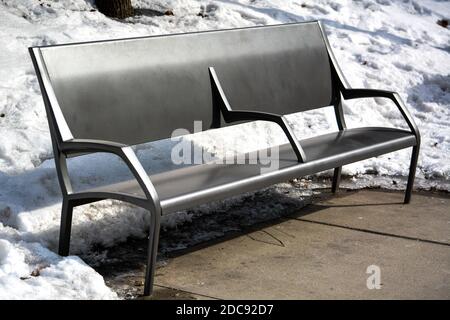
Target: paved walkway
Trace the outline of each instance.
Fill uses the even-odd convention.
[[[450,197],[430,193],[414,194],[411,205],[402,205],[403,193],[363,190],[358,192],[342,192],[337,196],[309,205],[287,218],[258,226],[248,233],[200,246],[167,261],[165,265],[158,269],[156,277],[156,290],[153,299],[179,298],[206,299],[374,299],[450,299]],[[368,276],[370,287],[380,283],[380,289],[368,289],[367,282]]]

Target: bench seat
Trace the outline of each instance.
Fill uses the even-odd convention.
[[[292,149],[290,144],[280,145],[279,150],[279,169],[261,174],[261,168],[265,165],[257,164],[209,164],[193,165],[152,175],[150,177],[160,198],[163,214],[195,206],[204,203],[206,198],[209,201],[235,195],[269,186],[276,182],[281,182],[294,178],[337,167],[404,148],[410,147],[416,144],[415,136],[410,132],[398,129],[378,127],[365,127],[361,128],[348,129],[301,140],[302,145],[308,160],[306,163],[298,163],[296,156]],[[143,193],[135,179],[84,191],[90,192],[123,193],[145,198]]]

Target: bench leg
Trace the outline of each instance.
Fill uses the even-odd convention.
[[[415,146],[412,150],[411,160],[410,169],[407,185],[406,191],[405,193],[404,204],[406,204],[410,203],[415,177],[416,168],[418,160],[419,152],[419,146]]]
[[[148,250],[146,272],[145,277],[144,296],[149,296],[152,294],[154,281],[154,275],[156,267],[156,261],[158,249],[159,236],[160,226],[160,218],[161,214],[157,212],[151,212],[151,216],[149,237]]]
[[[335,193],[338,191],[341,178],[341,175],[342,167],[338,167],[334,169],[334,173],[333,178],[331,191],[333,192],[331,193]]]
[[[59,240],[59,255],[63,256],[67,256],[69,254],[71,229],[73,209],[73,204],[68,200],[64,198],[61,213],[61,220]]]

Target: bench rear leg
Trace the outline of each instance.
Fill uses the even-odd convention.
[[[334,169],[334,173],[333,178],[331,191],[333,192],[331,193],[336,193],[339,189],[340,179],[341,181],[341,175],[342,167],[338,167]]]
[[[407,185],[406,191],[405,193],[404,204],[406,204],[410,203],[415,177],[416,168],[418,160],[419,152],[419,146],[415,146],[412,150],[411,160],[410,169]]]
[[[160,213],[156,212],[151,212],[150,227],[148,249],[147,262],[145,278],[144,296],[149,296],[152,294],[154,281],[154,277],[156,266],[159,239],[160,223]]]
[[[70,200],[64,199],[63,201],[61,213],[61,220],[59,240],[59,248],[58,253],[62,256],[66,256],[69,254],[70,244],[71,229],[73,209],[74,207]]]

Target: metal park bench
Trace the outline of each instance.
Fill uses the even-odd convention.
[[[68,255],[73,207],[106,199],[122,200],[147,209],[151,216],[144,295],[151,295],[157,252],[161,215],[258,189],[294,178],[334,168],[333,193],[339,188],[341,167],[347,164],[412,146],[411,164],[404,202],[410,202],[420,144],[420,136],[416,124],[397,93],[370,89],[351,89],[337,63],[320,22],[307,22],[281,25],[102,41],[35,47],[29,49],[39,81],[49,122],[58,177],[63,196],[59,249],[59,255]],[[130,146],[167,138],[175,128],[192,129],[195,120],[200,120],[210,128],[218,128],[224,123],[261,120],[277,123],[283,130],[290,143],[279,146],[279,169],[264,173],[260,169],[260,164],[199,164],[148,175]],[[95,152],[115,153],[125,162],[136,179],[81,192],[72,189],[66,163],[67,157]],[[404,118],[410,130],[379,127],[346,128],[342,104],[343,99],[382,97],[392,100]],[[339,131],[301,140],[295,134],[283,115],[320,108],[333,105]]]

